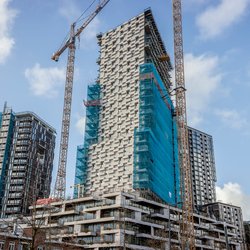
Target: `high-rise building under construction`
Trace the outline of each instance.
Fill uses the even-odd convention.
[[[172,102],[169,96],[169,90],[171,85],[169,73],[172,67],[150,9],[107,33],[98,35],[98,39],[100,47],[100,55],[98,62],[100,66],[99,75],[96,83],[88,87],[87,99],[85,103],[86,109],[86,121],[84,145],[78,147],[77,156],[75,183],[79,188],[83,187],[83,192],[89,194],[107,192],[118,190],[130,191],[137,190],[143,190],[151,195],[155,195],[170,204],[178,204],[180,197],[177,134],[174,116],[174,110]]]
[[[38,198],[44,198],[49,196],[50,192],[50,187],[52,175],[55,140],[55,130],[49,125],[35,114],[31,112],[14,113],[11,108],[6,107],[6,104],[0,118],[0,180],[1,216],[4,217],[11,217],[18,214],[27,214],[29,211],[29,207]]]
[[[50,210],[46,204],[37,203],[35,208],[37,221],[41,222],[42,213],[44,222],[43,227],[47,233],[47,242],[56,241],[63,244],[70,242],[91,250],[117,249],[181,249],[183,237],[182,222],[183,213],[179,201],[179,173],[177,151],[177,138],[174,117],[174,109],[169,96],[169,72],[171,65],[153,18],[151,11],[148,10],[113,30],[98,36],[101,52],[98,62],[100,66],[100,74],[96,83],[88,87],[87,99],[85,103],[86,109],[86,123],[84,145],[78,148],[75,182],[75,199],[58,201],[49,203]],[[227,221],[223,221],[212,215],[209,210],[205,209],[193,213],[195,245],[195,249],[231,249],[235,250],[241,249],[242,231],[237,232],[237,224],[233,225]],[[202,152],[197,146],[197,150],[193,150],[195,157]]]

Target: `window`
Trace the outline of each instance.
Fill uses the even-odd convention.
[[[10,242],[9,245],[9,250],[15,250],[15,243],[14,242]]]
[[[4,248],[4,242],[2,240],[0,243],[0,250],[3,250]]]

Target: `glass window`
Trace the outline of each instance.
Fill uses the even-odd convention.
[[[15,250],[15,243],[14,242],[10,242],[9,245],[9,250]]]
[[[0,243],[0,250],[3,250],[4,248],[4,242],[2,240]]]

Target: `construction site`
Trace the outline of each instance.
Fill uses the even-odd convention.
[[[174,58],[173,63],[166,49],[152,11],[150,8],[111,30],[96,35],[100,53],[97,63],[99,68],[95,83],[91,84],[87,87],[87,97],[83,102],[86,108],[85,132],[82,145],[77,146],[74,190],[73,199],[66,199],[66,173],[75,62],[76,40],[91,22],[113,0],[103,0],[98,2],[94,10],[78,28],[74,22],[70,28],[70,35],[64,44],[53,54],[52,59],[57,62],[61,55],[68,50],[65,90],[58,167],[55,186],[49,195],[48,181],[51,182],[51,168],[48,172],[43,194],[36,194],[31,202],[25,205],[25,211],[20,211],[16,208],[9,212],[10,208],[2,202],[2,222],[21,225],[18,234],[31,239],[30,249],[90,249],[94,250],[137,249],[145,250],[162,249],[185,249],[247,250],[241,208],[233,205],[217,202],[215,188],[216,174],[212,136],[187,126],[186,93],[184,71],[182,20],[182,0],[172,0]],[[55,131],[49,126],[53,145]],[[174,83],[170,75],[173,69],[175,74]]]

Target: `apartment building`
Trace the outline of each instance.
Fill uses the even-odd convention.
[[[214,153],[213,140],[212,136],[193,128],[188,127],[189,154],[190,159],[191,171],[192,186],[193,200],[194,208],[199,211],[199,207],[206,204],[216,202],[216,189],[215,191],[216,175],[215,162]]]
[[[202,206],[202,210],[208,214],[208,216],[215,218],[217,221],[230,224],[236,226],[236,238],[235,238],[241,245],[241,249],[245,250],[245,233],[243,219],[242,210],[240,207],[232,205],[233,204],[228,204],[220,202],[216,202],[214,203],[213,203]],[[225,230],[226,232],[227,228],[225,225]]]
[[[98,78],[96,84],[88,86],[88,96],[85,102],[86,110],[86,123],[84,145],[78,147],[75,184],[79,186],[82,185],[85,194],[100,193],[104,191],[124,190],[129,191],[141,189],[154,195],[171,204],[177,204],[180,199],[178,154],[177,145],[177,134],[174,116],[174,110],[172,102],[169,96],[171,64],[150,9],[112,30],[98,36],[98,42],[100,46],[100,55],[98,62],[100,66]],[[75,194],[79,193],[76,189]]]
[[[108,250],[129,249],[154,250],[167,249],[180,249],[181,240],[180,231],[180,222],[182,218],[182,210],[155,200],[139,191],[133,193],[117,192],[112,193],[108,192],[102,196],[87,196],[77,199],[54,202],[50,202],[46,206],[37,204],[34,211],[33,217],[40,222],[41,228],[46,231],[46,239],[61,243],[70,242],[81,246],[87,249],[97,250],[110,249]],[[222,222],[210,217],[205,213],[194,214],[195,242],[195,249],[200,250],[206,249],[221,250],[231,249],[232,250],[242,249],[237,237],[236,226],[230,223]],[[22,227],[26,228],[30,226],[23,223]]]
[[[14,120],[14,115],[11,109],[7,107],[6,103],[4,106],[3,112],[0,112],[0,211],[1,209],[2,199],[4,195],[5,182],[6,180],[7,173],[9,162],[11,150],[11,145],[13,136],[14,126],[15,121]]]
[[[250,249],[250,221],[244,221],[245,238],[246,244],[246,249]]]
[[[32,112],[13,113],[10,108],[5,107],[3,114],[2,112],[1,141],[1,155],[0,160],[2,164],[2,173],[1,186],[2,188],[1,217],[11,217],[17,214],[27,214],[29,211],[28,207],[38,198],[44,198],[49,196],[53,165],[55,141],[55,130],[48,124]]]

